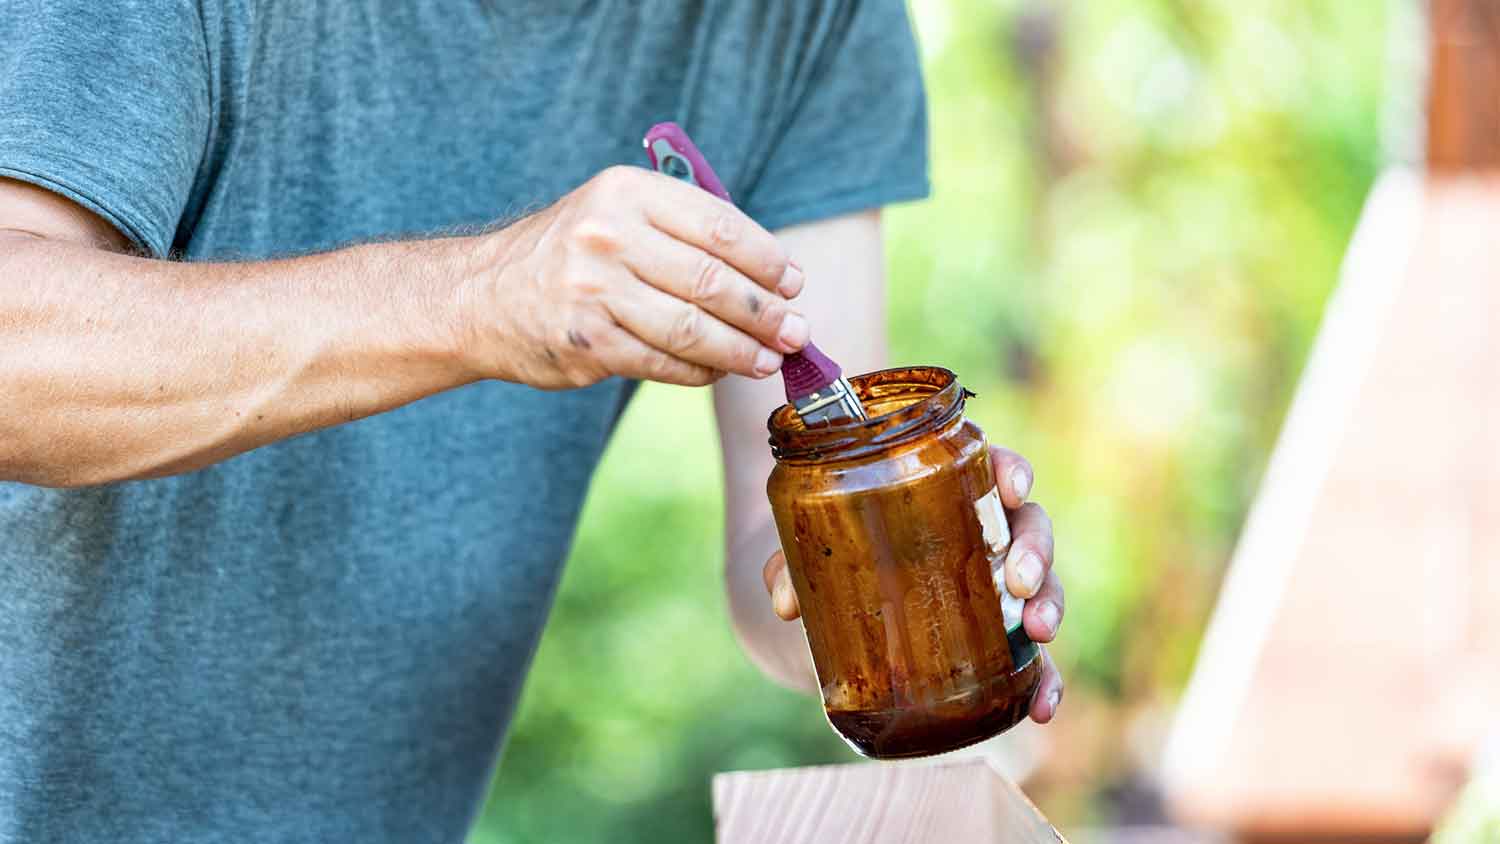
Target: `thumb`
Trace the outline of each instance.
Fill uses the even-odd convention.
[[[796,620],[800,615],[800,609],[789,571],[784,553],[778,549],[767,561],[763,569],[763,579],[772,600],[772,607],[777,616],[786,621]]]

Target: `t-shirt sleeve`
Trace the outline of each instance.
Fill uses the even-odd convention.
[[[741,207],[769,230],[928,196],[929,191],[927,107],[918,53],[904,0],[845,0],[821,5],[828,13],[817,28],[817,39],[803,58],[807,68],[801,83],[775,141]]]
[[[0,176],[26,181],[68,197],[103,217],[140,247],[159,257],[168,254],[204,153],[210,120],[208,65],[200,12],[193,0],[17,0],[0,0]]]

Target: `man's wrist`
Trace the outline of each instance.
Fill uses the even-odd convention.
[[[508,368],[497,356],[504,351],[494,342],[496,309],[493,299],[497,286],[494,279],[502,267],[508,239],[506,232],[496,231],[470,236],[446,239],[434,242],[442,250],[439,290],[434,291],[433,321],[439,326],[443,353],[454,364],[465,383],[487,379],[513,380],[507,376]]]

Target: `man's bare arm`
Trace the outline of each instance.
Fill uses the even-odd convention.
[[[51,486],[78,486],[192,470],[270,442],[375,413],[463,383],[468,377],[453,352],[456,303],[451,279],[467,271],[463,256],[448,243],[434,242],[364,247],[293,260],[237,264],[179,264],[128,257],[66,240],[0,238],[0,459],[0,478]]]
[[[248,263],[174,263],[121,254],[125,240],[103,221],[66,200],[15,181],[0,180],[0,479],[54,486],[77,486],[188,471],[285,437],[367,416],[480,378],[498,378],[550,389],[580,386],[618,375],[702,386],[730,371],[752,376],[775,372],[781,354],[806,342],[806,329],[785,300],[802,285],[777,240],[732,207],[691,186],[635,168],[612,168],[546,209],[502,230],[472,237],[365,245],[308,257]]]

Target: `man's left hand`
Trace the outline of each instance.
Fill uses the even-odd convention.
[[[1037,643],[1048,643],[1055,639],[1064,611],[1063,588],[1053,568],[1054,542],[1051,520],[1041,506],[1027,500],[1035,479],[1034,471],[1026,459],[1008,449],[993,447],[991,451],[992,466],[1012,534],[1012,542],[1004,563],[1006,585],[1012,594],[1025,600],[1023,623],[1028,636]],[[799,617],[800,609],[783,551],[778,550],[765,562],[763,577],[775,613],[788,622]],[[1042,647],[1043,674],[1030,708],[1030,718],[1039,723],[1047,723],[1055,716],[1064,688],[1061,677],[1046,649]]]

